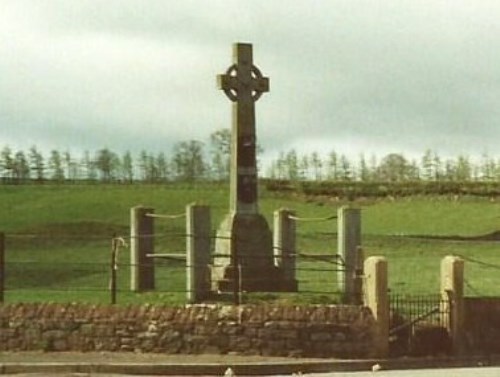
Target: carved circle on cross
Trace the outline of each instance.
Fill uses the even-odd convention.
[[[228,88],[223,91],[229,99],[235,103],[238,99],[238,94],[236,88]],[[251,72],[252,80],[259,80],[263,78],[263,76],[259,68],[252,64]],[[238,69],[237,64],[232,64],[226,71],[227,76],[237,77]],[[262,90],[252,89],[252,99],[254,102],[258,100],[264,92]]]

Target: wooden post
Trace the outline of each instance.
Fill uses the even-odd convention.
[[[4,303],[5,278],[5,237],[4,233],[0,232],[0,303]]]
[[[155,213],[152,208],[147,208],[140,206],[131,208],[131,290],[137,292],[156,289],[155,288],[154,260],[146,255],[154,253],[154,222],[152,217],[147,215]]]
[[[187,301],[190,303],[197,303],[207,298],[210,292],[210,274],[209,270],[210,258],[211,221],[210,214],[210,206],[191,204],[186,207],[186,229],[187,233],[186,237],[187,257],[186,261],[187,275]]]
[[[359,272],[359,266],[362,262],[362,256],[360,255],[361,247],[361,213],[359,208],[354,208],[347,206],[343,206],[338,209],[338,252],[344,263],[343,268],[339,270],[337,277],[339,290],[343,295],[343,299],[345,303],[354,304],[359,304],[361,293],[355,289],[360,286],[356,283],[358,279],[357,276]]]

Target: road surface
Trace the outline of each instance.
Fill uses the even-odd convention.
[[[482,367],[480,368],[459,368],[406,370],[380,371],[374,372],[370,371],[366,372],[341,372],[310,374],[304,374],[303,377],[425,377],[467,377],[471,376],[478,377],[496,377],[500,376],[500,367]],[[133,375],[119,374],[91,374],[85,373],[41,374],[36,373],[32,374],[22,374],[0,375],[10,377],[124,377]],[[280,376],[268,376],[271,377],[289,377],[292,375],[282,375]],[[300,376],[297,374],[293,376]]]

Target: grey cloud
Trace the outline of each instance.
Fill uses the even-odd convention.
[[[177,141],[189,139],[206,139],[212,131],[230,125],[230,104],[215,87],[215,75],[224,71],[231,62],[231,43],[237,41],[253,42],[255,62],[271,80],[271,91],[257,103],[259,141],[270,154],[287,147],[338,149],[349,153],[397,151],[419,154],[429,147],[446,154],[466,153],[479,154],[486,150],[493,151],[500,133],[499,122],[500,67],[496,64],[500,48],[500,3],[493,1],[458,0],[451,3],[443,0],[401,1],[287,1],[207,1],[65,0],[4,0],[0,5],[0,34],[5,42],[0,48],[0,68],[3,74],[0,84],[0,142],[21,139],[32,142],[92,149],[107,145],[112,148],[168,148]]]

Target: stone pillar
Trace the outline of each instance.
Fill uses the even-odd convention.
[[[147,215],[155,213],[152,208],[146,208],[142,206],[138,206],[131,209],[131,273],[131,290],[137,292],[155,289],[154,259],[146,256],[154,253],[154,223],[153,218]]]
[[[210,275],[209,266],[210,262],[211,226],[210,207],[205,205],[190,204],[186,208],[186,228],[187,234],[186,239],[187,261],[186,265],[187,271],[187,301],[190,303],[197,303],[207,298],[210,292]]]
[[[376,330],[377,336],[376,341],[376,345],[373,357],[387,357],[389,349],[389,309],[388,286],[388,265],[385,257],[370,257],[365,260],[364,267],[365,276],[364,303],[371,310],[376,321]]]
[[[283,279],[289,287],[297,287],[296,272],[296,222],[289,217],[296,215],[293,211],[283,208],[282,208],[274,212],[273,246],[275,259],[274,263],[282,272]]]
[[[0,232],[0,303],[4,303],[5,278],[5,237],[4,233]]]
[[[348,206],[343,206],[338,209],[338,253],[344,262],[344,268],[337,273],[339,290],[343,295],[343,299],[345,303],[355,304],[359,304],[361,299],[361,292],[356,288],[360,286],[356,283],[359,270],[358,266],[363,263],[361,253],[361,213],[359,208],[352,208]]]
[[[352,304],[359,305],[363,304],[363,290],[364,268],[364,252],[362,248],[358,246],[356,254],[356,261],[353,281],[353,285]]]
[[[444,303],[443,311],[450,314],[446,320],[446,324],[452,343],[452,351],[455,356],[459,356],[463,353],[464,347],[464,335],[463,331],[464,319],[464,260],[455,256],[447,256],[441,260],[441,293]]]

